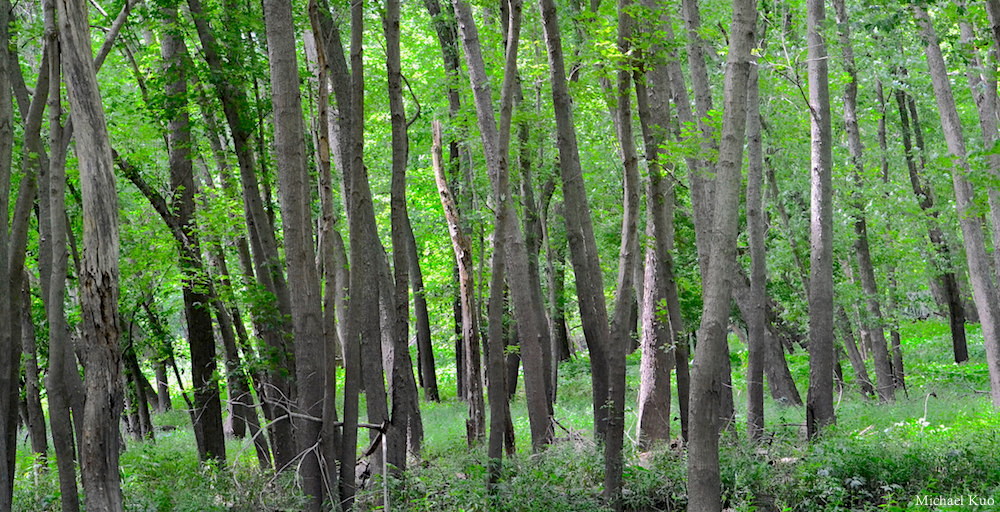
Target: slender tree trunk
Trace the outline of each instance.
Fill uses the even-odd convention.
[[[841,333],[842,340],[847,350],[848,357],[861,392],[865,398],[869,398],[875,394],[875,390],[869,378],[865,362],[858,348],[851,323],[846,311],[843,307],[838,305],[837,308],[835,321],[838,329]]]
[[[834,0],[840,43],[845,69],[850,79],[844,88],[844,118],[848,139],[848,147],[853,167],[853,181],[855,185],[852,201],[854,212],[855,242],[854,247],[863,291],[865,295],[866,314],[862,316],[862,321],[870,334],[873,347],[878,393],[880,400],[884,402],[893,402],[895,398],[895,385],[892,373],[892,364],[884,333],[884,324],[869,243],[865,204],[862,192],[865,188],[863,150],[857,112],[858,75],[855,64],[848,15],[845,0]]]
[[[14,339],[11,326],[15,320],[10,289],[0,289],[0,409],[4,415],[0,420],[0,510],[7,511],[12,507],[16,452],[17,424],[17,407],[19,392],[18,376],[20,372],[21,339]],[[11,96],[10,65],[19,66],[19,62],[9,62],[7,49],[9,45],[10,10],[5,5],[0,7],[0,43],[4,49],[0,54],[0,282],[6,287],[10,280],[9,256],[10,250],[8,224],[14,129],[13,105]]]
[[[488,443],[489,470],[488,485],[491,489],[499,481],[502,461],[502,454],[507,428],[511,421],[504,363],[504,315],[505,309],[504,262],[502,238],[494,237],[488,317],[487,350],[487,381],[490,412],[490,429]]]
[[[407,445],[411,454],[419,456],[423,435],[423,429],[420,417],[418,392],[415,384],[408,345],[409,333],[409,289],[411,269],[408,238],[412,233],[406,201],[406,171],[409,149],[408,128],[403,98],[400,53],[400,0],[387,0],[383,24],[386,40],[386,62],[392,142],[391,215],[391,235],[393,251],[394,290],[391,300],[395,310],[393,333],[393,369],[391,386],[392,420],[400,446],[389,445],[391,461],[399,472],[405,470]]]
[[[922,37],[927,44],[926,55],[949,154],[955,159],[951,169],[956,198],[956,204],[976,306],[980,315],[991,385],[991,396],[994,407],[1000,407],[1000,327],[1000,304],[990,262],[985,251],[985,243],[980,216],[971,212],[974,202],[974,191],[966,176],[970,171],[960,122],[951,89],[946,67],[935,32],[925,10],[919,6],[911,6]]]
[[[549,338],[537,282],[531,282],[524,234],[519,226],[511,198],[507,161],[513,85],[516,74],[517,45],[520,27],[520,6],[511,9],[512,30],[508,31],[508,44],[501,103],[501,119],[499,131],[494,117],[490,88],[485,69],[476,26],[469,5],[462,0],[453,0],[468,67],[488,171],[495,197],[497,236],[504,237],[505,259],[510,281],[519,285],[510,287],[520,337],[533,450],[540,451],[552,438],[552,409],[543,352],[549,348]]]
[[[121,410],[121,356],[119,344],[118,305],[118,210],[112,157],[100,94],[98,90],[87,22],[86,3],[76,0],[58,0],[60,39],[64,52],[65,75],[74,124],[90,128],[77,134],[76,154],[79,161],[84,223],[84,259],[80,274],[82,340],[87,371],[86,396],[80,452],[81,470],[87,508],[91,510],[122,511],[122,499],[119,478],[119,438],[117,423]]]
[[[440,401],[438,389],[435,364],[431,334],[430,320],[422,271],[419,259],[419,252],[411,224],[410,229],[403,233],[406,240],[406,249],[410,271],[411,284],[414,297],[414,308],[416,332],[416,338],[418,350],[418,373],[421,385],[424,389],[424,400],[435,402]]]
[[[28,428],[30,435],[32,452],[39,456],[39,464],[46,460],[48,452],[48,446],[44,412],[41,405],[39,371],[37,353],[35,325],[32,316],[30,286],[26,275],[23,280],[21,307],[21,326],[23,359],[25,370],[25,380],[24,389],[28,415]]]
[[[646,249],[644,276],[645,286],[641,306],[642,334],[640,340],[641,353],[637,427],[639,447],[648,448],[655,442],[669,441],[670,435],[671,390],[670,373],[675,357],[675,345],[681,333],[676,284],[673,275],[673,264],[671,252],[673,225],[673,182],[666,176],[665,167],[669,165],[668,154],[661,148],[666,141],[670,122],[670,85],[667,66],[654,61],[651,57],[663,49],[653,46],[647,55],[640,54],[641,62],[635,74],[636,101],[650,174],[647,196],[647,238],[652,238],[655,243]],[[657,25],[646,22],[641,29],[649,35]],[[646,1],[645,6],[655,8],[655,2]],[[662,308],[663,303],[667,305],[666,312]],[[648,70],[643,66],[653,64]]]
[[[334,425],[337,419],[336,400],[336,378],[338,362],[343,363],[340,351],[342,343],[337,323],[337,291],[343,289],[343,283],[338,280],[337,246],[335,237],[337,217],[335,212],[333,175],[331,165],[331,149],[338,147],[331,144],[330,135],[332,124],[329,117],[330,103],[329,98],[330,84],[329,69],[326,56],[326,35],[323,30],[317,2],[310,0],[308,7],[312,32],[315,40],[317,72],[317,116],[315,123],[318,175],[318,189],[321,205],[321,216],[319,220],[319,253],[320,271],[324,284],[322,292],[324,351],[322,422],[318,450],[324,492],[330,494],[325,498],[332,503],[339,503],[339,492],[338,477],[335,471],[341,432]],[[343,162],[339,159],[338,163],[343,169]]]
[[[963,304],[959,292],[957,277],[952,269],[952,252],[938,223],[938,213],[934,206],[934,197],[931,189],[925,184],[922,176],[924,168],[923,161],[923,139],[918,118],[911,116],[917,112],[915,103],[902,89],[896,89],[895,96],[900,117],[903,148],[911,186],[921,208],[928,217],[928,236],[935,251],[942,262],[935,266],[939,273],[934,277],[940,281],[945,293],[955,362],[960,363],[968,360],[968,355],[965,326],[966,317]],[[916,137],[917,147],[921,150],[919,163],[915,158],[911,136],[911,128]]]
[[[221,104],[232,136],[239,167],[247,228],[251,243],[258,281],[277,298],[277,317],[270,320],[274,327],[268,329],[263,337],[273,358],[264,395],[267,404],[264,409],[269,418],[276,468],[287,468],[295,455],[295,441],[291,429],[291,422],[287,415],[295,398],[294,385],[285,375],[290,372],[294,373],[294,360],[284,338],[293,330],[286,319],[291,315],[288,290],[280,265],[275,237],[261,198],[252,144],[252,121],[249,117],[251,112],[245,92],[236,87],[238,81],[229,79],[230,75],[225,69],[219,45],[200,0],[187,0],[202,47],[202,52],[210,71],[210,77]]]
[[[748,173],[747,178],[746,205],[747,228],[751,261],[750,278],[750,314],[744,318],[748,331],[748,357],[746,375],[747,399],[747,430],[749,438],[760,442],[764,435],[764,394],[763,383],[765,362],[767,358],[766,322],[767,282],[765,233],[766,225],[763,209],[763,156],[761,137],[761,123],[758,66],[753,66],[750,72],[747,102]]]
[[[181,265],[184,273],[183,292],[191,357],[192,374],[196,411],[192,416],[195,430],[200,430],[198,452],[202,460],[215,459],[225,461],[225,440],[222,422],[221,400],[216,377],[215,340],[212,329],[210,298],[205,291],[206,285],[199,243],[194,223],[195,193],[191,155],[191,139],[190,122],[186,107],[188,92],[186,71],[188,58],[186,44],[176,31],[177,14],[175,9],[165,7],[162,11],[165,27],[161,51],[165,66],[165,108],[168,120],[167,133],[171,174],[172,206],[174,206],[173,221],[183,234]]]
[[[808,48],[809,104],[812,146],[811,167],[810,275],[808,295],[810,343],[810,381],[806,417],[809,437],[816,437],[822,428],[835,422],[833,399],[833,270],[832,253],[833,246],[832,203],[832,141],[826,44],[821,30],[826,18],[824,0],[807,0],[807,42]]]
[[[40,178],[42,185],[39,204],[39,226],[44,240],[45,254],[40,254],[39,261],[44,293],[46,293],[46,313],[49,326],[49,370],[46,384],[54,448],[59,476],[62,510],[66,512],[79,510],[80,506],[76,478],[77,453],[73,435],[82,425],[82,411],[74,408],[72,393],[73,382],[69,375],[79,375],[72,350],[65,314],[65,285],[67,269],[65,207],[65,166],[66,154],[62,141],[61,108],[60,63],[62,58],[58,48],[59,30],[56,26],[56,3],[46,2],[46,27],[51,49],[49,60],[49,127],[52,152],[48,167]]]
[[[736,240],[738,228],[739,191],[746,116],[746,90],[749,78],[757,12],[755,0],[735,0],[724,92],[725,101],[722,133],[714,194],[713,235],[703,291],[704,303],[692,377],[688,464],[689,511],[720,511],[722,506],[718,443],[719,412],[722,406],[722,394],[732,392],[723,389],[724,375],[723,357],[728,361],[726,336],[731,298],[731,276],[735,275]]]
[[[556,124],[560,174],[562,178],[564,206],[569,215],[565,215],[567,238],[574,270],[581,319],[585,338],[590,356],[595,437],[602,441],[607,433],[609,414],[604,405],[609,389],[608,356],[612,346],[609,319],[604,295],[602,274],[581,165],[572,109],[572,100],[568,90],[560,26],[554,0],[539,0],[548,57],[553,106]]]
[[[434,121],[434,143],[432,149],[432,157],[437,187],[445,213],[453,248],[459,266],[463,346],[467,354],[479,345],[479,331],[475,303],[471,243],[461,230],[461,221],[457,206],[448,186],[444,172],[440,122]],[[466,424],[467,439],[470,447],[481,440],[485,433],[485,419],[482,398],[482,389],[477,384],[482,382],[477,377],[468,383],[465,398],[469,408],[469,417]],[[462,362],[469,366],[470,358]],[[467,372],[473,377],[479,373]],[[491,403],[495,397],[491,394]]]
[[[980,126],[983,139],[983,146],[988,152],[1000,137],[997,124],[997,111],[998,107],[997,82],[995,76],[987,75],[982,61],[975,46],[975,34],[970,22],[963,20],[959,23],[962,43],[966,48],[966,53],[970,56],[966,73],[970,89],[979,114]],[[1000,272],[1000,251],[995,250],[1000,247],[1000,211],[1000,188],[988,185],[987,190],[990,209],[990,223],[995,227],[992,231],[993,259],[994,272]],[[990,172],[994,178],[1000,177],[1000,155],[991,152],[987,157]],[[995,63],[998,53],[994,50],[991,54]]]

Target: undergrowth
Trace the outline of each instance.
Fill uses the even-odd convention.
[[[847,368],[844,392],[837,397],[837,423],[812,443],[804,440],[804,410],[766,401],[767,439],[762,443],[748,443],[745,432],[744,346],[731,342],[737,415],[734,430],[722,435],[720,460],[725,506],[733,511],[864,511],[997,510],[997,505],[977,506],[968,499],[1000,503],[1000,417],[989,404],[987,374],[981,336],[976,325],[969,328],[970,362],[958,366],[951,361],[950,339],[944,322],[926,321],[905,325],[902,330],[908,388],[894,404],[880,405],[862,398]],[[558,390],[556,442],[541,454],[531,454],[522,387],[512,403],[518,452],[504,461],[499,484],[488,490],[485,447],[468,448],[464,438],[465,405],[452,398],[440,403],[421,404],[426,434],[423,455],[400,479],[374,479],[358,495],[357,506],[363,510],[379,510],[385,485],[389,490],[392,510],[427,511],[606,511],[601,497],[603,465],[600,449],[592,440],[589,364],[584,356],[562,364]],[[154,417],[159,429],[154,442],[130,442],[120,461],[126,511],[300,510],[304,502],[291,477],[258,470],[252,445],[240,439],[228,442],[229,463],[221,467],[199,465],[186,412],[175,411]],[[682,443],[678,440],[641,454],[627,442],[622,501],[628,511],[678,511],[686,509],[686,460]],[[14,511],[59,510],[59,492],[54,463],[35,460],[23,442],[18,453]],[[808,359],[801,349],[788,358],[803,397],[808,376]],[[638,353],[628,356],[628,395],[633,401],[638,384]],[[635,437],[634,402],[626,408],[627,440]],[[962,499],[961,505],[933,504],[928,498]],[[676,409],[672,410],[673,432],[680,433]]]

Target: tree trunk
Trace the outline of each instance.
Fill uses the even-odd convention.
[[[533,450],[540,451],[552,438],[552,408],[543,351],[547,351],[550,343],[541,302],[541,293],[537,281],[532,283],[528,262],[529,257],[523,232],[519,226],[511,198],[507,160],[507,150],[509,146],[511,95],[516,74],[517,45],[520,26],[520,6],[511,9],[511,21],[516,23],[518,29],[509,31],[506,63],[501,98],[501,126],[498,130],[493,111],[490,86],[487,78],[476,27],[469,5],[462,0],[453,1],[466,58],[489,175],[495,197],[497,236],[504,237],[505,258],[510,282],[519,284],[510,288],[520,337]]]
[[[20,353],[20,339],[14,339],[11,324],[16,320],[12,306],[12,289],[0,290],[0,409],[4,415],[0,422],[0,510],[9,511],[12,506],[15,471],[17,428],[17,406],[19,394]],[[0,56],[0,281],[5,287],[10,280],[9,256],[10,252],[8,225],[14,129],[14,123],[9,66],[19,64],[8,59],[6,49],[9,45],[10,10],[5,5],[0,7],[0,44],[5,49]]]
[[[247,228],[252,247],[257,279],[262,286],[276,297],[278,317],[266,319],[273,325],[262,336],[272,357],[264,399],[268,402],[264,408],[270,422],[271,439],[274,444],[274,459],[277,468],[285,468],[291,463],[296,453],[290,421],[285,413],[291,408],[295,396],[293,383],[285,375],[294,372],[293,356],[284,341],[292,329],[286,319],[291,315],[288,290],[281,270],[276,241],[261,199],[252,146],[252,121],[249,117],[251,112],[245,92],[236,88],[237,80],[228,79],[230,74],[226,72],[220,52],[220,47],[199,0],[187,0],[202,47],[202,52],[210,71],[209,75],[221,104],[232,136],[239,167]]]
[[[74,433],[82,430],[83,422],[82,411],[76,408],[72,390],[79,377],[75,356],[72,350],[65,313],[65,287],[67,268],[65,206],[65,172],[66,150],[58,141],[52,148],[48,167],[40,177],[39,226],[44,242],[44,254],[40,253],[39,262],[49,328],[49,370],[46,384],[54,449],[59,475],[62,510],[66,512],[80,510],[79,497],[76,479],[77,443],[83,443],[81,438],[74,440]],[[60,141],[65,136],[61,123],[61,90],[59,76],[61,56],[58,47],[59,30],[56,26],[56,2],[46,2],[46,28],[51,50],[49,61],[49,127],[51,140]]]
[[[673,234],[674,184],[666,175],[665,169],[671,162],[662,146],[666,142],[670,121],[669,103],[670,97],[670,84],[667,67],[650,59],[662,48],[654,47],[649,50],[649,55],[640,54],[641,61],[635,75],[636,101],[650,174],[647,196],[647,238],[654,239],[654,244],[647,248],[643,280],[645,285],[641,306],[642,335],[640,339],[641,355],[637,421],[638,443],[641,448],[650,448],[654,442],[664,442],[670,439],[671,384],[670,373],[676,355],[675,346],[682,332],[671,251]],[[652,23],[645,23],[640,26],[648,34],[658,27]],[[655,8],[655,4],[647,1],[644,6]]]
[[[32,316],[31,297],[27,275],[23,279],[23,287],[21,305],[21,320],[22,347],[25,372],[25,380],[24,389],[28,415],[28,430],[30,435],[32,452],[39,456],[39,464],[47,459],[48,447],[44,413],[42,407],[40,396],[40,385],[36,341],[36,334]]]
[[[64,52],[64,67],[68,94],[75,125],[89,127],[77,134],[76,154],[79,161],[84,223],[84,258],[80,274],[82,340],[86,370],[86,397],[80,453],[81,471],[87,509],[113,512],[123,510],[119,476],[119,437],[117,422],[122,409],[121,368],[118,316],[118,207],[112,158],[102,103],[98,88],[89,35],[85,2],[77,0],[58,0],[60,39]]]
[[[866,186],[863,178],[864,170],[863,149],[857,114],[858,75],[855,64],[850,32],[850,25],[845,0],[834,0],[840,42],[846,73],[850,79],[844,86],[844,121],[847,133],[849,150],[853,167],[853,181],[855,185],[852,199],[854,214],[855,239],[854,248],[863,291],[865,298],[866,314],[862,316],[862,321],[870,334],[873,347],[878,395],[882,402],[893,402],[895,398],[895,385],[892,373],[892,365],[884,333],[884,324],[879,297],[879,293],[870,251],[864,199],[862,193]]]
[[[410,271],[410,276],[414,299],[414,308],[418,354],[418,373],[421,385],[424,389],[424,400],[435,402],[440,402],[431,334],[430,319],[422,270],[420,264],[418,248],[411,224],[410,229],[403,234],[406,239],[406,249]]]
[[[415,383],[408,345],[409,333],[409,290],[411,267],[408,238],[413,236],[406,201],[406,170],[409,150],[408,129],[402,90],[402,75],[400,57],[400,0],[387,0],[383,23],[386,40],[386,63],[392,138],[391,217],[391,235],[393,251],[394,290],[390,300],[395,310],[393,333],[393,368],[391,385],[392,421],[396,436],[389,436],[388,441],[398,438],[388,446],[390,461],[400,472],[406,469],[406,449],[415,456],[419,456],[423,435],[423,429],[420,417],[418,391]]]
[[[746,213],[749,248],[751,261],[750,278],[750,312],[745,317],[748,333],[748,356],[746,374],[747,400],[747,433],[753,441],[762,441],[764,434],[764,394],[763,383],[765,362],[767,358],[766,322],[767,284],[766,255],[766,221],[763,209],[763,160],[761,136],[761,123],[758,66],[753,66],[750,72],[747,96],[747,111],[748,167],[746,197]]]
[[[214,459],[225,461],[225,442],[220,395],[216,378],[215,340],[212,329],[210,300],[203,270],[204,266],[194,223],[195,193],[191,155],[191,139],[190,122],[186,107],[188,92],[186,72],[188,58],[186,45],[176,32],[177,18],[176,10],[165,7],[162,11],[165,26],[161,51],[165,66],[165,109],[168,120],[167,133],[171,179],[173,221],[183,234],[184,243],[181,250],[181,268],[184,273],[183,290],[185,317],[187,321],[196,412],[192,416],[195,430],[200,432],[196,438],[201,440],[198,446],[199,455],[202,460]],[[171,219],[164,219],[170,225]]]
[[[487,453],[489,460],[488,486],[492,489],[499,480],[500,476],[503,446],[508,425],[511,421],[504,363],[504,316],[505,310],[504,261],[501,237],[494,237],[488,317],[487,351],[487,382],[490,412],[490,428]]]
[[[846,347],[849,360],[855,375],[855,378],[862,394],[866,398],[873,396],[875,391],[869,378],[865,364],[865,361],[858,348],[850,320],[844,308],[838,304],[836,314],[836,322],[838,330],[840,330],[843,342]]]
[[[921,208],[928,217],[928,236],[934,249],[941,262],[934,266],[939,273],[935,278],[939,279],[945,294],[955,362],[960,363],[968,360],[968,355],[965,326],[966,317],[958,286],[958,280],[952,268],[952,252],[938,224],[938,213],[934,206],[934,196],[931,188],[925,184],[922,175],[925,167],[923,154],[924,150],[922,132],[919,125],[915,103],[902,89],[896,89],[895,96],[900,117],[903,148],[911,186]],[[921,150],[919,164],[915,158],[911,136],[911,128],[916,137],[917,147]]]
[[[302,457],[298,463],[298,470],[304,492],[310,496],[308,510],[321,510],[324,497],[324,480],[320,464],[319,449],[313,449],[320,441],[327,379],[324,378],[327,340],[324,336],[318,273],[314,259],[309,174],[307,170],[304,139],[305,133],[300,95],[292,8],[289,0],[266,0],[264,4],[274,122],[274,144],[279,178],[283,236],[288,273],[295,352],[298,413],[305,416],[295,421],[297,448]]]
[[[585,338],[590,357],[595,437],[602,441],[607,433],[608,411],[604,406],[609,389],[609,371],[607,363],[612,344],[609,321],[603,287],[603,279],[581,165],[572,109],[572,101],[568,89],[560,28],[554,0],[539,0],[548,57],[553,106],[556,124],[560,174],[562,178],[564,208],[572,215],[565,215],[567,238],[574,270],[580,314]]]
[[[434,143],[432,149],[432,157],[437,187],[445,213],[453,248],[458,264],[460,279],[460,291],[462,318],[462,334],[464,353],[468,354],[474,350],[478,358],[479,332],[475,303],[472,262],[471,243],[461,230],[461,221],[454,198],[451,193],[444,173],[440,122],[434,121]],[[463,361],[467,375],[473,377],[467,383],[465,399],[469,408],[469,417],[466,424],[467,439],[470,447],[481,440],[485,433],[485,419],[482,398],[481,382],[478,378],[478,372],[469,371],[479,368],[467,354]],[[494,398],[491,394],[491,404]]]
[[[724,92],[725,101],[722,133],[714,194],[713,235],[703,291],[704,303],[692,377],[688,462],[689,511],[720,511],[722,506],[718,440],[719,414],[722,404],[722,393],[732,391],[723,389],[724,371],[723,359],[728,360],[726,336],[731,300],[731,279],[735,272],[736,240],[738,228],[739,193],[746,114],[746,91],[749,78],[757,12],[755,0],[735,0]]]
[[[969,57],[966,73],[969,85],[979,116],[983,147],[986,151],[990,151],[1000,137],[997,124],[998,99],[996,78],[986,74],[986,70],[975,46],[975,36],[971,23],[965,19],[959,22],[962,45],[966,47],[966,53]],[[990,221],[994,229],[992,230],[993,260],[994,272],[1000,272],[1000,251],[995,250],[1000,247],[1000,197],[1000,189],[996,186],[987,186],[987,195],[990,208]],[[987,157],[988,167],[993,179],[1000,177],[1000,155],[990,152]],[[994,63],[1000,49],[990,53],[994,56]]]
[[[809,437],[816,437],[822,428],[835,422],[833,403],[833,367],[834,361],[833,338],[833,283],[832,136],[830,112],[827,51],[821,29],[826,20],[824,0],[807,0],[807,40],[808,50],[809,102],[812,148],[811,167],[810,274],[808,297],[809,321],[810,382],[807,402],[806,420]]]
[[[976,307],[979,311],[991,384],[991,396],[994,407],[1000,407],[1000,326],[1000,304],[990,262],[986,254],[981,217],[971,212],[974,202],[974,191],[967,177],[970,172],[962,130],[951,89],[946,67],[935,32],[925,10],[918,6],[912,6],[913,13],[926,45],[926,55],[949,154],[955,160],[951,168],[956,197],[956,206],[963,238]]]

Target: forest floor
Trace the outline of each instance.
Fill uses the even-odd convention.
[[[734,392],[737,409],[735,434],[723,436],[721,459],[724,499],[731,510],[829,511],[844,510],[928,511],[933,510],[1000,510],[1000,416],[989,404],[987,367],[978,326],[969,326],[970,363],[954,365],[947,323],[931,320],[906,324],[901,331],[908,390],[889,406],[862,399],[849,367],[844,368],[847,385],[837,399],[837,423],[813,444],[804,440],[804,408],[783,406],[766,398],[767,442],[757,445],[745,440],[745,347],[731,339]],[[414,463],[403,479],[388,482],[392,510],[435,511],[605,511],[600,498],[603,464],[592,438],[590,380],[585,356],[562,364],[555,415],[559,424],[556,443],[543,454],[532,457],[522,389],[512,405],[518,450],[516,458],[504,461],[503,479],[492,494],[487,493],[485,448],[469,449],[464,438],[466,406],[454,398],[454,368],[440,365],[444,402],[421,404],[426,435],[422,462]],[[302,502],[289,475],[271,475],[258,469],[253,447],[248,440],[232,439],[228,446],[229,463],[224,467],[199,466],[187,412],[176,410],[154,416],[156,442],[129,442],[120,462],[127,511],[298,510]],[[676,443],[640,454],[627,441],[624,498],[627,511],[685,510],[685,456]],[[59,493],[54,462],[38,465],[23,438],[19,446],[13,510],[28,512],[59,509]],[[639,352],[628,357],[627,440],[634,441]],[[804,400],[808,378],[808,357],[801,349],[789,357],[790,368]],[[376,509],[385,482],[374,480],[359,496],[359,509]],[[675,411],[673,431],[678,438],[680,430]]]

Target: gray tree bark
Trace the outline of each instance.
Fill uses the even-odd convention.
[[[811,163],[810,274],[808,295],[809,321],[810,382],[807,403],[806,419],[809,436],[816,437],[822,428],[835,422],[833,403],[833,366],[834,362],[833,337],[833,281],[832,138],[828,75],[828,63],[825,41],[821,31],[826,18],[824,0],[807,0],[807,29],[809,96],[812,148]]]
[[[84,412],[80,457],[85,503],[88,509],[115,512],[123,509],[119,473],[119,437],[117,422],[122,409],[121,368],[118,316],[118,262],[119,248],[117,199],[111,151],[91,48],[85,2],[76,0],[58,0],[60,39],[64,53],[63,60],[68,94],[75,124],[90,128],[77,134],[76,153],[79,161],[84,223],[84,258],[80,274],[82,339],[87,376],[85,385],[87,397]]]
[[[761,137],[761,123],[758,68],[755,64],[751,69],[747,91],[747,110],[748,168],[746,198],[747,230],[751,262],[750,277],[750,312],[744,319],[747,325],[748,337],[748,357],[746,375],[747,399],[747,431],[750,438],[756,441],[762,440],[764,433],[764,394],[763,383],[766,354],[766,290],[767,278],[765,246],[766,221],[763,209],[763,156]]]
[[[297,410],[295,425],[297,448],[301,456],[297,466],[304,492],[310,496],[308,510],[321,510],[324,497],[324,480],[320,465],[319,448],[327,380],[324,376],[326,370],[327,342],[324,335],[318,272],[314,258],[310,192],[311,188],[305,153],[305,132],[299,87],[294,25],[290,0],[266,0],[264,6],[274,123],[274,146],[280,185],[279,194],[290,294],[296,364]]]
[[[1000,329],[1000,304],[990,262],[985,251],[985,240],[980,216],[972,213],[975,194],[971,184],[966,177],[970,172],[962,130],[945,64],[935,32],[927,13],[922,7],[914,5],[912,10],[923,39],[926,43],[926,56],[948,150],[954,161],[951,169],[956,198],[956,207],[960,223],[975,303],[979,313],[990,376],[991,396],[994,407],[1000,407]]]
[[[466,58],[489,175],[492,185],[497,216],[496,223],[498,235],[504,237],[504,248],[509,281],[519,285],[510,287],[520,337],[533,450],[540,451],[552,438],[552,409],[543,352],[549,349],[549,336],[541,301],[541,292],[536,281],[532,284],[528,264],[528,253],[523,232],[517,222],[517,215],[511,201],[507,152],[509,146],[511,94],[516,72],[516,57],[518,34],[510,30],[502,93],[501,127],[498,131],[493,111],[491,93],[479,42],[478,33],[469,5],[462,0],[453,1]]]
[[[871,336],[875,363],[877,389],[880,400],[884,402],[893,402],[895,398],[895,387],[891,361],[884,333],[884,322],[877,283],[869,245],[865,203],[862,193],[866,186],[863,178],[864,170],[863,148],[857,114],[858,75],[855,63],[848,14],[845,0],[834,0],[840,43],[845,70],[850,80],[845,84],[843,96],[844,110],[844,119],[848,140],[848,147],[853,168],[852,177],[855,187],[853,191],[852,205],[854,212],[855,242],[854,247],[863,291],[865,295],[865,304],[866,314],[862,315],[862,321]]]
[[[736,274],[735,265],[740,179],[746,116],[746,90],[749,78],[757,12],[755,0],[740,0],[734,2],[724,94],[723,126],[714,191],[713,234],[703,288],[703,310],[692,374],[688,463],[688,483],[689,511],[721,511],[721,485],[718,444],[719,414],[723,406],[722,394],[732,392],[723,388],[725,366],[722,359],[728,360],[726,336],[731,300],[731,281]]]
[[[595,438],[604,440],[608,427],[608,412],[604,405],[610,387],[607,360],[612,345],[609,320],[603,287],[603,279],[580,160],[572,109],[572,102],[568,88],[560,27],[554,0],[539,0],[548,57],[553,106],[556,124],[560,174],[562,178],[563,196],[565,210],[574,214],[565,215],[567,236],[574,272],[584,336],[590,356]]]

